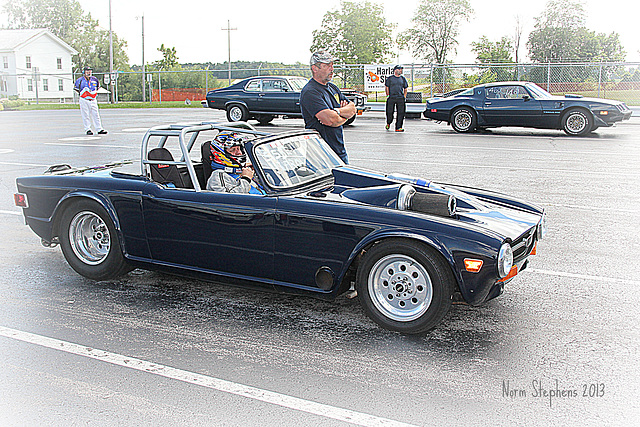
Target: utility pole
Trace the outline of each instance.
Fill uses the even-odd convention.
[[[230,26],[230,22],[228,19],[228,23],[227,28],[222,28],[222,30],[224,30],[228,32],[228,84],[231,85],[231,56],[230,39],[230,35],[232,30],[237,30],[237,28],[231,28]]]
[[[144,47],[144,16],[143,14],[140,18],[141,18],[142,28],[142,103],[146,102],[146,78],[144,52],[145,52]],[[137,20],[139,17],[136,17]]]
[[[111,103],[114,104],[114,86],[113,88],[114,83],[111,78],[113,75],[113,47],[112,30],[111,7],[111,0],[109,0],[109,49],[110,65],[109,69],[110,85],[110,95]]]

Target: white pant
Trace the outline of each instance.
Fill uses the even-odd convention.
[[[99,113],[96,99],[90,100],[83,98],[79,98],[79,105],[82,119],[85,131],[91,130],[91,123],[92,121],[96,132],[103,130]]]

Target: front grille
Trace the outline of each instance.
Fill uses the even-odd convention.
[[[616,104],[617,109],[621,112],[625,112],[630,110],[626,103]]]
[[[536,241],[536,229],[537,228],[533,227],[526,232],[515,240],[511,244],[513,252],[514,263],[519,261],[523,259],[532,251]]]

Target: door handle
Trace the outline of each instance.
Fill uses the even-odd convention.
[[[491,105],[491,102],[485,102],[485,105]]]

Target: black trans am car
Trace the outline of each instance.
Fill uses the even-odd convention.
[[[632,113],[625,103],[611,100],[584,97],[577,95],[554,96],[535,84],[527,82],[500,82],[480,85],[466,90],[450,97],[429,99],[426,103],[426,108],[423,114],[426,118],[449,123],[456,132],[471,132],[479,128],[483,129],[504,126],[530,127],[548,129],[562,129],[569,135],[584,135],[595,130],[599,127],[608,127],[622,120],[628,120]]]
[[[300,107],[300,92],[307,82],[308,78],[293,76],[263,76],[248,78],[235,83],[228,87],[209,91],[206,96],[206,105],[210,108],[225,110],[229,122],[256,120],[261,124],[268,124],[275,117],[302,118]],[[344,95],[355,104],[358,116],[370,108],[365,105],[368,97],[353,90],[341,89]],[[344,124],[349,125],[355,120],[356,115]]]
[[[46,246],[60,245],[67,262],[78,273],[92,280],[107,280],[125,274],[135,267],[265,289],[306,294],[329,300],[354,288],[367,315],[384,328],[410,334],[427,332],[442,320],[457,294],[470,305],[479,305],[501,294],[506,284],[526,267],[545,231],[545,214],[541,208],[505,195],[479,189],[442,184],[345,165],[315,131],[301,130],[272,135],[260,132],[243,123],[155,126],[143,137],[140,162],[118,162],[98,167],[74,168],[63,164],[51,168],[43,175],[18,178],[15,204],[22,207],[26,222]],[[255,169],[255,178],[265,194],[243,194],[206,191],[208,147],[219,131],[233,131],[246,136],[245,150]]]

